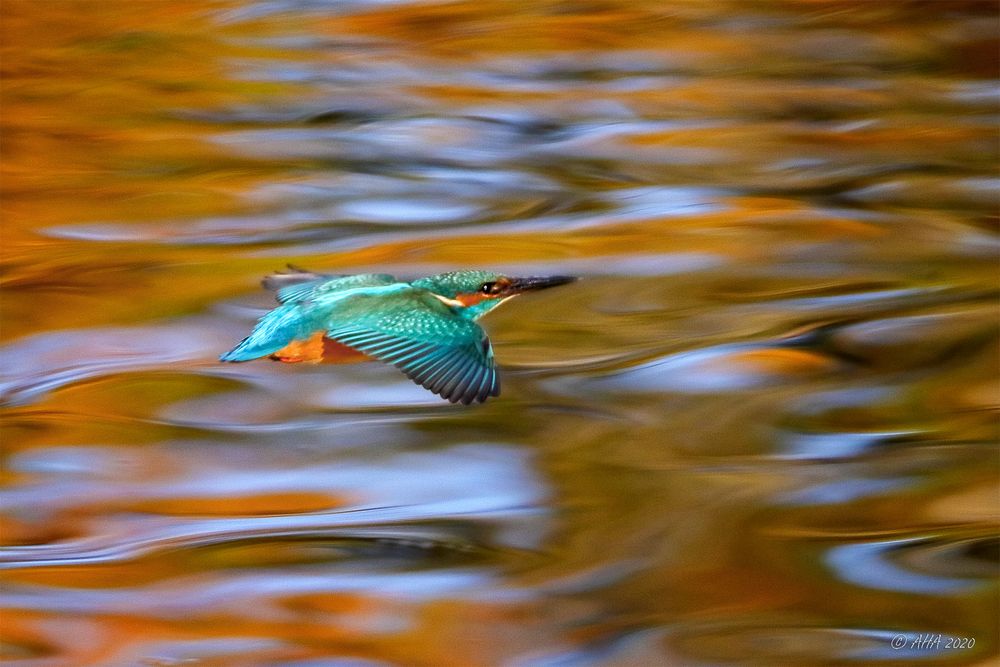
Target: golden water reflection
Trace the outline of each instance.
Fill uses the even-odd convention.
[[[985,664],[997,654],[997,282],[996,4],[992,3],[749,2],[319,3],[283,0],[63,3],[7,0],[2,9],[2,332],[2,656],[16,663],[64,665],[322,665]],[[445,405],[389,368],[215,363],[271,301],[256,281],[287,262],[338,272],[377,270],[410,276],[464,266],[583,276],[574,286],[517,299],[487,320],[504,378],[504,396],[474,409]],[[975,642],[954,648],[919,643],[936,634]]]

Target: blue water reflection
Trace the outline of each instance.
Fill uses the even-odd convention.
[[[876,542],[844,545],[831,549],[826,556],[826,563],[834,569],[838,577],[852,584],[871,588],[926,595],[957,595],[968,592],[983,585],[975,581],[930,575],[904,568],[891,560],[902,551],[922,543],[917,539],[899,539]]]

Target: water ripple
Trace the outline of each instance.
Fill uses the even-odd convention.
[[[915,539],[900,539],[843,545],[830,549],[826,555],[826,562],[842,580],[863,587],[916,594],[941,596],[948,595],[959,595],[980,588],[983,584],[974,580],[921,573],[905,567],[896,561],[908,551],[922,549],[928,545],[927,540]]]

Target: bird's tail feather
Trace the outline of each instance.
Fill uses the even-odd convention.
[[[270,355],[280,350],[296,339],[308,337],[311,332],[310,327],[300,308],[290,304],[274,309],[260,319],[250,334],[234,348],[220,357],[220,361],[229,362],[242,362]]]

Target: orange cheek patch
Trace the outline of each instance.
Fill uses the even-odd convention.
[[[368,356],[354,349],[325,337],[322,332],[317,332],[308,339],[303,341],[294,341],[271,356],[271,358],[284,363],[297,363],[301,362],[314,364],[323,363],[350,363],[368,360]]]
[[[478,293],[460,294],[456,296],[456,300],[462,303],[466,307],[473,305],[490,298],[496,298],[477,292]]]

